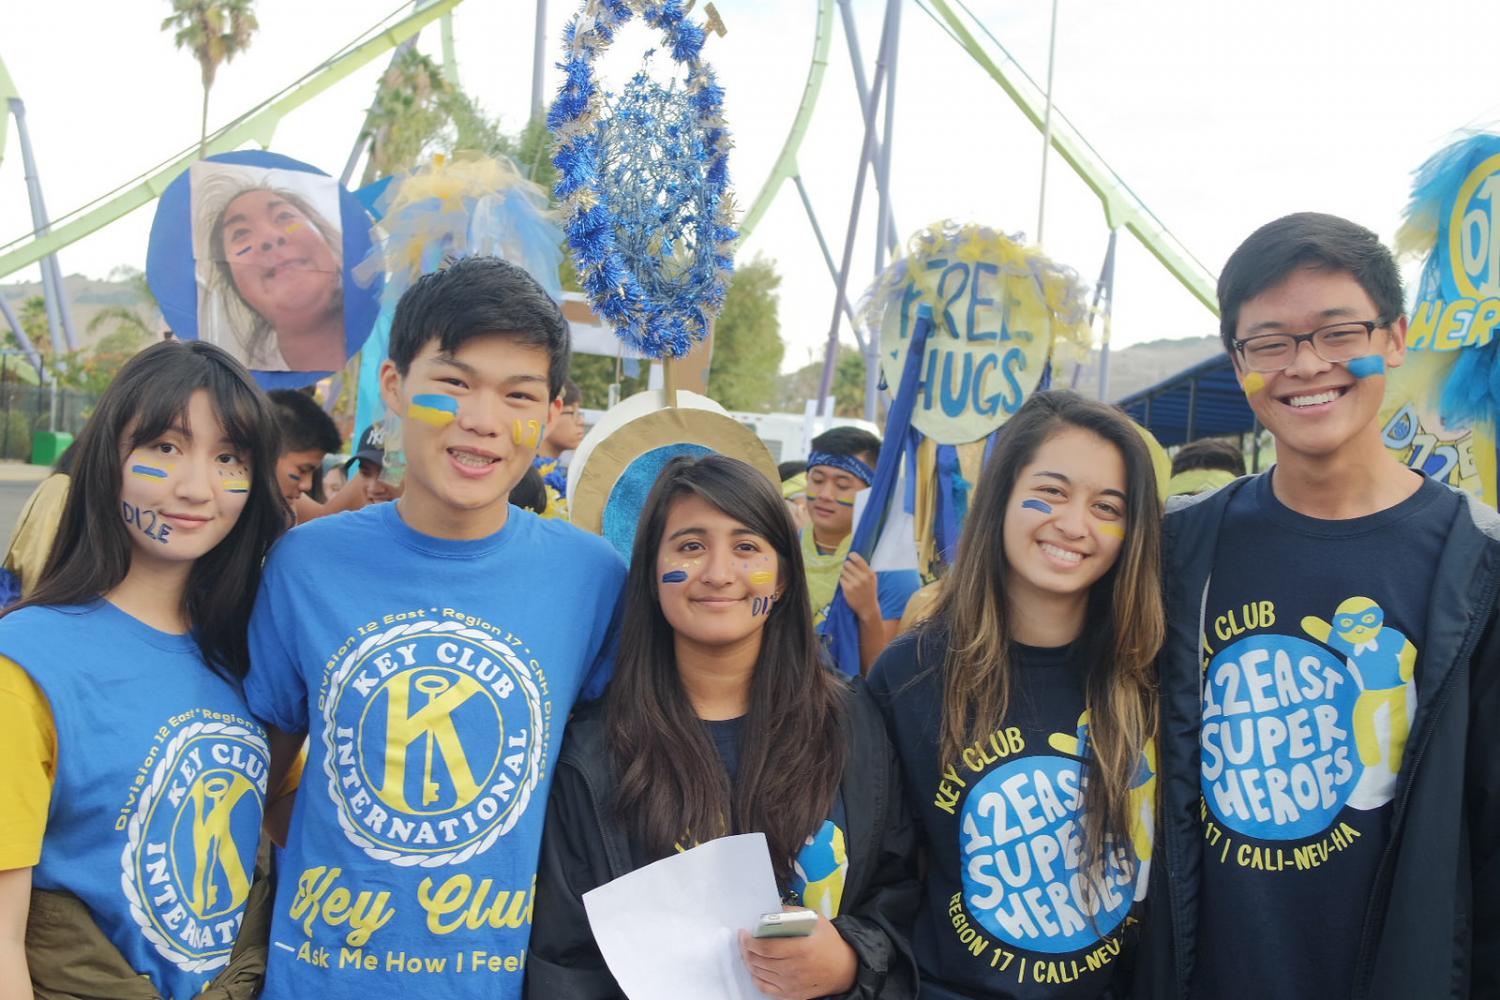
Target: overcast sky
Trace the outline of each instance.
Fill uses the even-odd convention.
[[[1390,237],[1395,231],[1414,167],[1463,128],[1493,128],[1500,115],[1500,81],[1492,43],[1500,34],[1500,5],[1490,0],[1408,2],[1301,0],[1117,0],[1107,3],[1060,0],[1054,93],[1056,104],[1185,246],[1213,271],[1253,228],[1287,212],[1312,209],[1344,214]],[[49,211],[58,217],[196,142],[201,95],[198,65],[157,28],[171,6],[164,0],[17,0],[0,5],[0,52],[24,100]],[[996,85],[940,29],[914,0],[902,6],[892,173],[893,209],[903,237],[943,217],[1032,233],[1037,221],[1041,137]],[[731,166],[739,204],[749,206],[784,143],[803,86],[813,45],[815,0],[714,0],[729,30],[707,46],[727,93],[727,115],[736,143]],[[249,52],[220,68],[210,107],[210,127],[226,122],[310,69],[396,7],[394,0],[257,0],[260,29]],[[459,71],[464,87],[512,130],[523,126],[530,101],[533,0],[464,0],[454,16]],[[828,337],[834,287],[790,183],[740,253],[773,257],[783,278],[780,313],[788,369],[806,362]],[[863,133],[847,45],[837,19],[825,87],[799,161],[815,207],[837,258],[842,248]],[[1122,233],[1116,280],[1115,345],[1214,333],[1214,318],[1130,236]],[[339,174],[371,98],[385,55],[284,119],[270,148]],[[1093,282],[1109,235],[1099,202],[1055,155],[1049,169],[1045,248]],[[1036,80],[1045,80],[1050,6],[1045,0],[971,0],[970,7]],[[60,252],[63,271],[103,278],[117,264],[143,265],[154,203]],[[14,130],[0,164],[0,243],[32,228]],[[856,294],[872,279],[874,199],[868,187],[850,290]],[[872,72],[885,2],[853,0],[867,72]],[[562,26],[579,3],[548,0],[548,96],[555,92]],[[657,43],[642,27],[621,33],[616,51],[636,53]],[[435,25],[420,40],[425,52],[441,52]],[[35,279],[35,267],[0,280]]]

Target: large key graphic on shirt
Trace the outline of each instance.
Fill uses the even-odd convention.
[[[482,686],[471,676],[454,673],[450,676],[440,669],[426,671],[412,670],[394,677],[386,684],[387,710],[384,779],[377,793],[382,800],[405,813],[422,812],[441,798],[441,782],[434,779],[434,761],[440,756],[446,769],[456,800],[450,807],[463,805],[476,797],[481,790],[475,779],[452,715],[472,697],[484,695]],[[407,758],[419,741],[424,752],[423,778],[420,790],[421,807],[413,807],[406,799]],[[410,711],[413,686],[419,696],[425,696],[425,703],[415,712]]]
[[[437,801],[439,797],[437,784],[432,781],[432,768],[435,737],[433,731],[428,730],[425,737],[424,772],[422,802],[424,806]],[[446,678],[428,675],[417,680],[416,685],[419,692],[427,695],[429,705],[452,686]]]

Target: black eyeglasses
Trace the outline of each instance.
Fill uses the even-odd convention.
[[[1366,355],[1374,330],[1386,324],[1373,321],[1348,321],[1326,326],[1305,334],[1268,334],[1233,341],[1233,346],[1251,371],[1273,373],[1282,371],[1293,363],[1302,343],[1309,342],[1317,356],[1327,363],[1345,363]]]

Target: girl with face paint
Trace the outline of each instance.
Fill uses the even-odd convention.
[[[1164,634],[1158,563],[1161,505],[1150,456],[1137,429],[1117,410],[1063,391],[1035,393],[1002,429],[973,497],[957,553],[928,620],[887,648],[872,672],[869,685],[897,748],[928,861],[925,892],[914,935],[924,997],[1030,1000],[1119,996],[1123,962],[1096,960],[1132,949],[1152,851],[1156,714],[1152,662]]]
[[[621,997],[592,938],[581,897],[588,890],[676,852],[718,837],[758,831],[766,835],[777,880],[789,905],[807,906],[819,916],[809,937],[773,940],[740,935],[740,955],[762,993],[775,997],[913,997],[916,975],[901,928],[916,898],[911,835],[891,751],[874,707],[825,664],[813,627],[799,541],[776,488],[749,465],[721,456],[676,459],[667,465],[644,505],[628,578],[615,676],[603,702],[577,713],[570,723],[549,806],[527,973],[528,998]]]
[[[240,364],[212,344],[172,341],[152,346],[122,367],[77,442],[70,489],[51,554],[31,596],[0,617],[0,795],[7,807],[0,829],[0,995],[73,994],[81,955],[92,954],[89,995],[134,995],[143,976],[161,997],[194,997],[219,975],[240,982],[238,996],[259,987],[253,969],[231,959],[251,894],[268,770],[265,729],[249,715],[240,684],[249,666],[245,630],[266,553],[290,515],[274,481],[278,437],[271,405]]]

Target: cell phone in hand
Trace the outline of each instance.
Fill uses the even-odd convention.
[[[811,935],[818,922],[817,914],[811,908],[767,913],[761,915],[752,934],[756,938],[781,938],[804,937]]]

